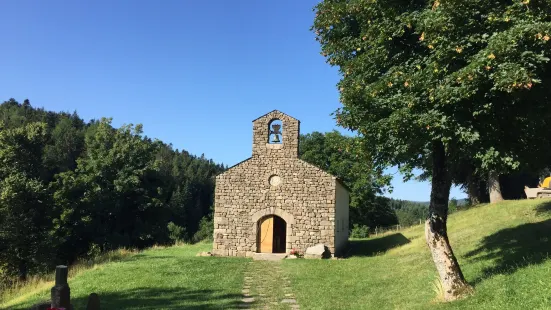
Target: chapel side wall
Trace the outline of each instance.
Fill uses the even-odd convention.
[[[349,193],[343,185],[336,181],[336,191],[335,218],[335,255],[341,255],[345,249],[348,243],[349,233]]]

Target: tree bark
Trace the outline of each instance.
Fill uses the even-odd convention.
[[[488,176],[488,187],[490,199],[490,203],[494,203],[499,202],[504,200],[501,191],[501,187],[499,181],[499,175],[496,171],[491,171]]]
[[[469,167],[467,178],[467,192],[470,205],[476,205],[481,203],[479,189],[479,179],[475,174],[472,168],[473,167]]]
[[[425,224],[425,233],[427,244],[431,252],[434,263],[439,274],[444,293],[444,300],[449,301],[454,300],[462,297],[472,290],[466,281],[450,245],[447,233],[447,225],[448,203],[451,185],[451,179],[447,169],[446,156],[444,145],[441,141],[434,141],[432,149],[433,160],[432,167],[432,184],[429,212],[429,216]]]

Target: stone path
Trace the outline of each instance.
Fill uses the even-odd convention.
[[[300,309],[290,286],[290,280],[285,274],[280,265],[280,261],[249,261],[244,277],[243,298],[239,308],[252,309]]]

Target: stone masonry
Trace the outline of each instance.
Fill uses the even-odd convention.
[[[338,179],[322,170],[298,158],[300,123],[297,119],[275,110],[253,121],[253,138],[252,157],[232,167],[216,177],[214,224],[214,235],[213,254],[223,256],[251,256],[258,251],[257,236],[259,221],[267,215],[277,215],[286,222],[285,248],[287,253],[294,248],[304,253],[308,247],[322,243],[328,247],[332,254],[340,254],[348,238],[348,192],[342,185]],[[281,144],[269,144],[270,126],[273,120],[281,121]]]

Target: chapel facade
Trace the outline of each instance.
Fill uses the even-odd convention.
[[[215,198],[213,254],[221,256],[252,256],[256,253],[289,253],[293,248],[303,253],[308,247],[322,243],[327,246],[333,255],[341,254],[348,241],[349,205],[349,192],[336,177],[300,159],[298,155],[299,145],[300,121],[275,109],[253,121],[253,135],[252,156],[216,176]]]

